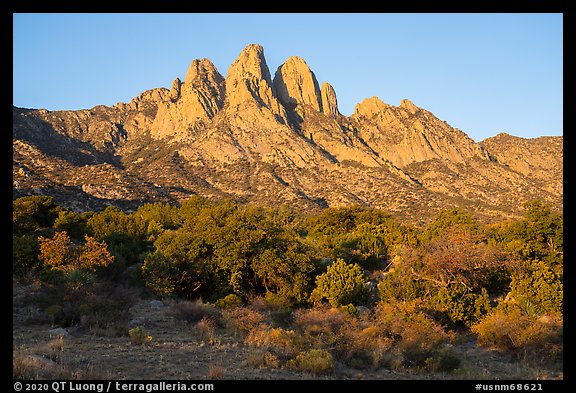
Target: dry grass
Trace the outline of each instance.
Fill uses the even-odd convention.
[[[351,326],[343,330],[335,348],[335,353],[337,357],[349,365],[357,369],[369,369],[376,370],[383,366],[389,366],[394,359],[392,352],[394,343],[393,339],[382,334],[376,325],[369,325],[363,328],[358,326]]]
[[[265,327],[258,329],[252,330],[245,339],[245,343],[250,346],[267,350],[274,353],[280,360],[289,359],[295,356],[303,346],[303,339],[298,333],[293,330],[287,330],[280,328]]]
[[[226,372],[225,368],[219,365],[211,365],[208,370],[206,375],[207,379],[214,380],[221,380],[225,378]]]
[[[48,346],[50,354],[50,358],[52,359],[57,357],[60,353],[64,352],[65,346],[65,341],[64,336],[57,336],[51,340],[48,344]]]
[[[171,304],[169,309],[171,315],[178,319],[185,321],[189,323],[197,323],[205,317],[211,317],[215,318],[217,311],[210,306],[206,304],[199,300],[192,301],[184,300],[180,300],[182,301],[175,302]]]
[[[494,312],[472,327],[472,331],[476,333],[480,344],[485,346],[503,351],[517,358],[534,363],[544,364],[551,363],[561,360],[562,355],[563,323],[561,317],[553,315],[545,315],[536,320],[523,313],[518,307],[511,310]]]
[[[272,369],[276,369],[281,368],[282,362],[275,353],[271,352],[267,350],[256,349],[248,353],[246,357],[246,363],[251,366],[258,368],[262,367]]]
[[[337,308],[323,307],[317,307],[317,308],[297,310],[294,314],[294,326],[299,328],[307,334],[312,335],[334,334],[340,330],[343,326],[357,325],[357,321],[349,314]]]
[[[46,342],[38,343],[34,351],[28,351],[16,348],[13,352],[13,379],[44,380],[101,379],[106,378],[102,373],[96,370],[91,363],[81,362],[67,351],[68,345],[64,336],[58,336]]]
[[[195,329],[199,334],[201,339],[211,344],[217,343],[216,334],[215,336],[216,328],[216,322],[212,318],[207,316],[203,316],[202,319],[195,324]]]
[[[299,353],[295,359],[291,360],[288,364],[289,367],[302,371],[316,375],[321,375],[332,374],[334,370],[334,362],[331,353],[325,350],[317,349],[311,349],[311,350]]]
[[[223,316],[229,326],[237,333],[247,333],[260,327],[265,322],[266,318],[263,313],[247,307],[237,307],[235,308],[223,310]]]

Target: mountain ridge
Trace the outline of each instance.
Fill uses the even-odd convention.
[[[13,108],[13,196],[53,194],[62,203],[78,210],[97,208],[112,204],[129,208],[148,201],[177,202],[195,194],[218,198],[230,198],[267,205],[283,204],[306,210],[355,204],[385,209],[414,221],[421,221],[443,208],[459,206],[473,211],[479,218],[490,221],[514,217],[521,213],[523,200],[540,199],[562,209],[562,137],[544,137],[526,141],[515,137],[496,136],[479,142],[406,99],[396,107],[373,97],[358,103],[352,116],[342,116],[338,110],[336,91],[327,81],[320,84],[305,60],[293,55],[280,65],[272,78],[261,45],[249,44],[229,67],[225,78],[208,59],[192,60],[183,82],[176,77],[170,88],[148,89],[127,103],[71,111]]]

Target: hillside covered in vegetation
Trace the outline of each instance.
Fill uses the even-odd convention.
[[[563,326],[563,216],[537,200],[525,204],[523,218],[483,225],[462,209],[441,210],[424,228],[402,222],[382,210],[364,207],[328,208],[317,214],[303,213],[285,207],[269,208],[228,201],[213,202],[197,196],[177,206],[162,203],[144,204],[129,214],[116,207],[80,213],[58,206],[51,197],[30,196],[13,200],[13,265],[15,325],[61,327],[65,333],[59,340],[89,336],[122,340],[151,351],[170,330],[155,334],[152,326],[133,312],[143,299],[168,308],[169,314],[193,332],[194,340],[214,346],[234,342],[248,379],[248,369],[262,369],[294,379],[297,372],[313,377],[345,378],[344,370],[362,370],[379,379],[383,371],[424,376],[443,374],[445,378],[496,378],[502,376],[474,370],[463,348],[492,351],[524,371],[503,376],[527,378],[562,378]],[[55,378],[30,363],[32,344],[16,334],[20,345],[14,356],[14,378]],[[57,377],[83,378],[80,365],[69,364]],[[54,343],[44,356],[60,365],[63,353],[53,353]],[[213,368],[206,378],[239,377]],[[111,377],[107,374],[88,377]]]

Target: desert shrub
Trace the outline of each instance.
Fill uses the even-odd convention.
[[[544,262],[558,274],[562,274],[563,258],[563,219],[562,215],[552,211],[551,207],[539,201],[530,201],[524,204],[524,217],[520,220],[503,223],[492,229],[491,234],[491,238],[510,249],[516,252],[525,260],[540,260]]]
[[[39,265],[38,255],[39,253],[39,244],[35,237],[30,235],[23,235],[21,236],[13,235],[13,245],[12,249],[13,253],[13,263],[12,267],[13,275],[17,277],[22,277],[26,275]]]
[[[123,258],[128,265],[138,262],[140,255],[147,249],[147,244],[137,237],[124,233],[115,232],[102,238],[106,243],[110,252]]]
[[[54,236],[50,238],[39,237],[40,251],[38,258],[42,263],[45,269],[51,271],[60,271],[66,273],[71,273],[73,277],[77,277],[74,272],[95,272],[99,269],[107,267],[113,262],[114,258],[107,250],[107,246],[105,242],[97,243],[95,239],[89,236],[85,235],[85,244],[79,247],[71,243],[71,239],[66,232],[55,232]]]
[[[558,274],[544,262],[535,260],[524,264],[524,268],[513,275],[510,287],[512,296],[519,305],[524,308],[524,311],[529,313],[536,317],[545,313],[561,313],[563,309],[563,285]]]
[[[238,295],[234,294],[230,294],[222,298],[217,300],[214,304],[215,306],[220,308],[225,309],[233,308],[239,306],[243,303],[241,298]]]
[[[347,304],[362,305],[367,303],[369,299],[369,292],[366,286],[363,272],[359,265],[355,264],[347,264],[343,259],[337,259],[334,263],[329,266],[326,272],[316,277],[316,287],[312,293],[311,298],[314,302],[320,302],[326,299],[334,307]]]
[[[73,303],[73,308],[79,320],[79,327],[93,334],[101,336],[117,337],[126,335],[126,330],[130,316],[130,309],[135,303],[139,297],[140,290],[138,288],[106,282],[95,285],[88,289],[88,295]]]
[[[13,234],[30,234],[52,226],[61,208],[56,205],[52,197],[42,196],[27,196],[13,200]]]
[[[195,325],[195,329],[199,334],[202,340],[204,340],[211,344],[215,342],[216,322],[213,318],[207,316],[203,316]]]
[[[374,370],[386,365],[393,359],[392,350],[394,343],[393,339],[385,334],[373,323],[358,325],[359,324],[346,325],[340,330],[333,345],[332,345],[335,356],[342,361],[352,367],[360,369],[365,369],[370,368]]]
[[[155,202],[157,203],[146,203],[140,206],[134,214],[147,224],[147,234],[150,235],[152,234],[157,236],[162,230],[169,229],[176,229],[182,225],[182,221],[179,215],[179,210],[176,206]],[[158,228],[159,232],[153,233],[152,228]]]
[[[371,269],[378,266],[389,257],[389,253],[394,251],[397,247],[403,244],[413,244],[417,242],[416,232],[413,228],[398,223],[390,214],[378,209],[353,206],[354,207],[331,208],[325,209],[319,215],[310,217],[305,221],[303,230],[307,233],[307,238],[313,241],[323,256],[333,258],[341,258],[351,262],[360,264],[364,268]]]
[[[282,363],[276,354],[270,351],[258,349],[254,349],[249,351],[246,358],[246,363],[254,367],[264,367],[272,369],[277,369],[281,367]]]
[[[319,349],[311,349],[307,351],[298,353],[295,359],[290,360],[287,365],[289,367],[316,375],[322,375],[331,374],[334,370],[334,362],[331,353],[325,350]]]
[[[270,292],[267,292],[264,297],[261,296],[251,297],[250,302],[250,306],[265,313],[272,324],[277,325],[288,325],[292,320],[293,312],[292,303],[288,298],[283,295]]]
[[[245,307],[237,307],[223,310],[223,315],[224,319],[229,326],[238,332],[246,333],[259,328],[265,323],[266,317],[264,313]]]
[[[485,236],[457,227],[445,231],[442,237],[436,237],[425,243],[413,254],[410,263],[413,269],[412,274],[414,279],[427,281],[436,287],[445,288],[456,285],[464,287],[469,291],[475,291],[479,292],[481,288],[494,288],[495,292],[504,288],[499,288],[499,284],[506,281],[512,269],[516,266],[516,262],[511,254],[497,245],[489,244]]]
[[[211,262],[211,246],[200,236],[196,233],[184,231],[165,231],[155,242],[156,252],[146,255],[142,268],[142,272],[146,283],[151,289],[164,295],[174,294],[188,299],[201,298],[207,299],[218,298],[219,293],[225,291],[229,293],[230,289],[226,284],[224,279],[220,279],[218,274],[219,266]]]
[[[284,360],[292,358],[298,353],[303,344],[301,336],[293,330],[286,330],[281,328],[261,327],[261,328],[251,330],[245,339],[247,345],[270,351],[276,354],[280,358]]]
[[[171,295],[175,292],[179,281],[180,269],[168,258],[161,252],[158,251],[153,253],[149,253],[145,256],[143,264],[141,268],[141,274],[146,286],[158,294],[166,296]]]
[[[220,380],[224,379],[226,373],[226,369],[223,367],[219,365],[210,365],[206,375],[207,379],[212,380]]]
[[[182,223],[182,225],[188,228],[194,228],[198,220],[198,216],[204,211],[209,210],[213,206],[213,202],[212,202],[207,199],[197,195],[195,195],[183,201],[178,209],[178,217],[173,220]]]
[[[447,232],[452,232],[455,230],[472,233],[476,232],[479,228],[478,222],[468,213],[458,208],[444,210],[438,213],[432,222],[426,228],[422,235],[422,240],[426,242],[443,236]]]
[[[40,253],[37,258],[42,262],[45,269],[50,270],[63,270],[73,261],[73,255],[70,247],[71,241],[66,232],[56,232],[52,238],[46,238],[41,235],[38,239],[40,246]]]
[[[559,316],[549,315],[542,316],[538,319],[533,319],[516,306],[499,307],[477,324],[472,326],[472,330],[477,336],[480,344],[489,347],[498,349],[517,357],[533,362],[548,363],[558,360],[562,353],[563,322]]]
[[[214,320],[219,320],[219,313],[215,308],[198,300],[191,301],[185,300],[179,300],[181,301],[174,302],[170,305],[169,312],[178,319],[191,323],[196,323],[200,321],[204,318],[211,318]]]
[[[383,225],[378,226],[367,223],[363,223],[356,226],[353,231],[341,236],[341,240],[338,243],[334,251],[334,255],[339,258],[345,259],[358,264],[363,267],[368,269],[377,267],[382,260],[387,257],[388,253],[386,242],[386,231]]]
[[[55,304],[48,307],[44,311],[46,315],[50,320],[53,325],[59,324],[60,322],[63,318],[64,317],[63,310],[62,306],[58,305],[59,304]]]
[[[117,207],[112,206],[108,206],[104,211],[96,212],[87,219],[87,229],[96,239],[101,240],[114,233],[125,233],[137,237],[145,237],[146,233],[146,224],[141,220],[135,219],[136,216],[127,214]]]
[[[90,271],[79,269],[68,269],[64,274],[64,276],[69,285],[77,289],[81,288],[81,287],[93,285],[96,281],[96,276]]]
[[[453,287],[439,289],[430,301],[436,310],[442,312],[447,318],[451,322],[455,324],[462,324],[467,327],[469,327],[476,323],[491,310],[489,295],[485,288],[482,288],[480,294],[466,291],[465,288],[458,286],[451,286]]]
[[[126,335],[128,323],[130,316],[129,310],[138,298],[140,292],[138,288],[106,282],[97,281],[90,285],[75,285],[67,280],[62,280],[56,284],[49,284],[43,283],[39,290],[27,297],[26,302],[29,306],[43,310],[44,321],[63,327],[73,327],[78,330],[99,336],[109,336],[114,337]]]
[[[393,339],[395,344],[394,349],[401,358],[406,366],[415,366],[420,367],[425,366],[426,359],[436,356],[444,345],[454,340],[454,334],[448,333],[422,310],[420,301],[405,303],[380,303],[376,309],[374,323],[380,330],[380,334]]]
[[[343,305],[338,308],[345,313],[346,313],[353,317],[358,318],[359,316],[359,312],[357,308],[352,304],[346,304],[348,305]]]
[[[410,248],[401,248],[392,261],[393,266],[392,270],[386,273],[378,283],[377,287],[378,291],[378,298],[384,302],[399,300],[400,301],[412,301],[418,298],[424,297],[426,293],[429,293],[430,285],[426,280],[415,280],[411,272],[412,256],[404,255],[414,251]]]
[[[294,321],[292,325],[300,332],[308,348],[323,349],[332,351],[336,357],[346,362],[355,357],[364,355],[364,348],[359,349],[355,346],[354,341],[358,332],[362,330],[359,320],[354,316],[340,308],[331,308],[326,305],[309,309],[299,309],[294,312]],[[371,362],[371,354],[363,357],[370,357]]]
[[[151,342],[153,338],[152,337],[148,332],[141,327],[137,327],[130,329],[128,332],[130,338],[133,345],[144,345],[147,343]]]
[[[460,368],[462,363],[461,358],[451,347],[443,347],[432,357],[427,358],[424,363],[424,369],[430,372],[441,372],[443,373],[452,372]]]
[[[71,237],[77,240],[81,241],[86,234],[87,228],[86,223],[87,221],[85,217],[77,213],[71,211],[65,210],[60,210],[55,220],[53,226],[54,230],[62,232],[63,231],[67,232]]]
[[[104,268],[110,265],[114,261],[114,257],[108,252],[106,243],[102,242],[98,243],[94,238],[86,235],[85,238],[85,243],[82,247],[79,255],[75,264],[75,268],[86,271],[95,272],[100,268]]]
[[[255,257],[251,258],[250,267],[266,289],[266,293],[272,293],[291,302],[303,303],[308,300],[310,293],[311,274],[314,269],[309,249],[296,237],[286,233],[277,235],[262,245],[262,249]],[[271,232],[275,231],[282,232],[281,228],[267,230]]]
[[[296,233],[269,210],[253,206],[242,206],[230,201],[214,204],[206,204],[196,198],[184,204],[181,210],[184,225],[176,230],[164,230],[159,232],[154,243],[156,251],[145,258],[143,269],[146,282],[154,290],[177,295],[190,299],[201,297],[209,301],[215,301],[226,294],[233,293],[244,298],[253,295],[273,293],[293,303],[305,303],[309,297],[314,266],[312,262],[312,252]]]
[[[334,334],[347,325],[356,325],[357,323],[355,319],[349,314],[337,308],[332,308],[324,306],[307,309],[299,309],[294,312],[294,320],[293,325],[306,334],[314,336]]]

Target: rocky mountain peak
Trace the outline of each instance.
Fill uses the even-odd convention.
[[[257,44],[248,44],[242,51],[235,61],[230,65],[226,79],[232,82],[243,79],[248,79],[252,77],[258,80],[266,81],[270,87],[272,84],[270,73],[265,59],[263,46]]]
[[[321,92],[322,110],[324,114],[331,116],[335,116],[339,115],[337,99],[335,91],[333,87],[328,83],[324,82],[321,88]]]
[[[257,44],[250,44],[244,48],[238,57],[232,64],[229,69],[225,80],[226,100],[228,107],[228,111],[240,116],[252,123],[259,121],[262,109],[269,111],[273,116],[264,115],[264,117],[282,122],[286,121],[286,113],[284,108],[276,98],[272,89],[272,83],[270,73],[264,55],[264,51],[262,46]],[[253,109],[246,109],[251,106]],[[242,107],[241,111],[238,109]]]
[[[170,92],[170,101],[160,103],[151,128],[151,136],[158,138],[174,137],[178,139],[185,139],[189,137],[190,131],[194,129],[199,121],[207,121],[213,118],[222,107],[224,102],[224,79],[210,60],[206,59],[192,60],[183,84],[178,77],[173,83]]]
[[[192,61],[185,78],[184,83],[194,85],[201,85],[207,83],[205,82],[216,84],[223,82],[224,78],[222,76],[218,71],[213,63],[208,59],[205,58],[201,59],[196,59]]]
[[[304,60],[297,56],[292,56],[285,61],[277,70],[275,74],[273,84],[278,98],[287,108],[293,108],[298,105],[308,105],[317,111],[321,111],[322,107],[321,94],[318,82],[314,74]]]
[[[419,108],[410,101],[411,100],[406,99],[402,99],[400,103],[400,108],[406,109],[408,111],[413,114],[416,113],[416,112]]]
[[[182,83],[180,79],[178,77],[173,81],[172,86],[170,92],[170,98],[172,102],[174,102],[180,97],[181,91],[181,87]]]
[[[391,106],[387,104],[382,101],[382,100],[375,96],[373,96],[364,100],[360,103],[355,106],[354,115],[356,117],[363,117],[370,118],[375,115],[382,112]]]

